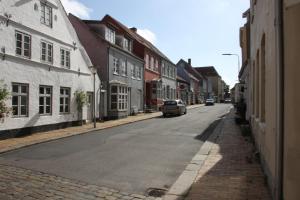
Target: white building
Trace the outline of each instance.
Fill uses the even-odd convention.
[[[92,114],[93,85],[94,79],[90,69],[91,63],[89,58],[81,45],[62,5],[59,0],[33,0],[29,1],[11,0],[0,1],[0,80],[4,80],[11,92],[11,98],[7,103],[12,109],[12,115],[5,119],[4,123],[0,123],[0,137],[13,136],[17,134],[25,134],[43,130],[54,129],[74,125],[81,118],[78,114],[75,96],[75,92],[81,90],[87,93],[88,97],[88,104],[83,108],[82,117],[83,120],[92,120]],[[100,82],[96,75],[96,91],[99,91]],[[99,100],[96,92],[96,105]],[[98,109],[96,106],[96,113]]]

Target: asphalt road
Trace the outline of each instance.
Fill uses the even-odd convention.
[[[97,185],[112,188],[126,192],[144,194],[148,188],[168,188],[173,184],[192,158],[198,151],[203,143],[199,137],[208,126],[229,110],[230,105],[220,104],[214,106],[204,107],[188,110],[188,114],[180,117],[156,118],[104,130],[98,131],[40,144],[24,148],[0,155],[0,164],[6,164],[47,173],[56,175],[71,179],[78,180]]]

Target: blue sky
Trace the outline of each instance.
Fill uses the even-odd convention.
[[[240,54],[239,37],[239,28],[246,22],[242,17],[242,13],[249,8],[249,0],[151,0],[62,0],[66,10],[84,19],[100,19],[107,13],[129,27],[136,27],[142,35],[150,40],[165,54],[176,64],[182,58],[186,60],[191,57],[193,67],[204,66],[215,66],[222,78],[232,87],[237,80],[238,66],[237,56],[222,56],[221,53],[235,53]]]

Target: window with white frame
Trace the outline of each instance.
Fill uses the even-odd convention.
[[[60,50],[61,62],[61,66],[66,68],[70,69],[70,51],[62,48]]]
[[[147,53],[145,56],[145,67],[148,68],[149,68],[149,55]]]
[[[28,115],[28,99],[29,89],[28,84],[14,83],[12,85],[12,113],[14,117],[27,117]]]
[[[115,44],[115,31],[110,28],[106,27],[105,35],[105,39],[110,42],[114,44]]]
[[[117,75],[120,73],[119,59],[117,58],[113,58],[113,73]]]
[[[25,58],[30,58],[31,56],[31,36],[27,34],[17,31],[15,32],[16,44],[16,54],[20,56],[27,57]]]
[[[135,65],[131,64],[131,76],[134,80],[136,77],[136,70]]]
[[[136,76],[139,81],[142,77],[142,68],[140,66],[136,66]]]
[[[155,66],[154,70],[157,71],[158,71],[158,68],[159,64],[158,60],[155,60]]]
[[[127,69],[126,62],[123,60],[121,60],[121,73],[123,76],[127,76]]]
[[[50,115],[52,112],[52,87],[50,86],[40,86],[39,91],[39,114],[44,115]]]
[[[53,44],[49,43],[50,42],[41,41],[41,59],[43,62],[52,63],[53,63]]]
[[[154,70],[154,58],[152,56],[150,62],[150,67],[148,67],[152,70]]]
[[[60,90],[60,111],[59,109],[60,114],[65,114],[70,112],[70,88],[61,87]]]
[[[49,6],[44,3],[41,3],[41,17],[40,19],[41,23],[46,25],[52,27],[52,7]]]
[[[124,38],[123,47],[125,50],[130,51],[132,50],[132,43],[130,39],[126,38]]]
[[[116,85],[112,85],[111,88],[111,110],[126,111],[128,108],[128,88],[125,86]]]

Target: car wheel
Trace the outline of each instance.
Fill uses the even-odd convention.
[[[163,115],[164,119],[166,116],[166,114],[164,112]]]
[[[184,114],[187,114],[187,110],[185,110]]]

